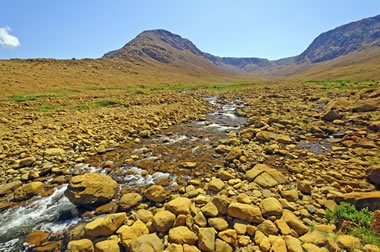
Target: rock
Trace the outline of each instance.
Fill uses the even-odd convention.
[[[36,247],[39,246],[46,241],[47,241],[48,237],[49,237],[49,233],[42,231],[34,231],[28,235],[26,239],[27,244],[32,247]]]
[[[64,194],[73,204],[77,205],[98,206],[106,203],[112,200],[116,193],[118,188],[118,184],[111,178],[107,176],[101,174],[93,173],[86,173],[86,174],[73,177],[70,182],[67,189]]]
[[[339,114],[336,110],[331,109],[327,111],[321,116],[323,121],[329,122],[333,122],[335,120],[339,120],[343,118],[343,116]]]
[[[299,240],[303,242],[304,243],[312,243],[322,247],[326,244],[327,240],[326,238],[327,238],[325,234],[319,231],[315,230],[310,232],[309,232],[300,237]]]
[[[225,158],[227,161],[231,161],[235,159],[237,159],[242,155],[242,151],[239,147],[235,147],[233,148],[232,148],[226,156]]]
[[[294,189],[291,190],[281,191],[281,196],[287,200],[291,202],[297,202],[299,198],[298,191]]]
[[[301,243],[298,239],[293,237],[289,235],[288,235],[284,238],[288,251],[289,252],[302,252],[304,251],[301,245]]]
[[[303,181],[298,181],[297,185],[298,187],[298,191],[299,189],[302,193],[306,194],[309,194],[310,195],[312,191],[312,187],[313,183],[311,181],[305,180],[301,180]]]
[[[112,240],[106,240],[98,242],[95,244],[95,248],[96,252],[119,252],[120,250],[119,243],[118,245],[118,240],[114,240],[110,239]]]
[[[302,245],[303,249],[304,247],[304,251],[311,252],[324,252],[324,250],[316,245],[311,243],[305,243],[303,244]]]
[[[368,174],[368,180],[377,185],[380,186],[380,167],[378,167],[370,169],[369,173]]]
[[[223,252],[232,252],[233,250],[233,249],[229,244],[224,241],[220,239],[216,239],[215,246],[215,251],[220,252],[218,251]]]
[[[165,252],[183,252],[183,246],[179,244],[176,244],[172,243],[166,248]]]
[[[197,163],[195,162],[182,162],[181,164],[180,162],[180,167],[188,169],[192,169],[196,167],[197,167]]]
[[[138,220],[135,222],[134,222],[132,226],[124,226],[120,227],[118,231],[121,241],[122,244],[127,248],[129,247],[129,243],[133,240],[139,237],[150,233],[147,227],[142,221]]]
[[[69,252],[94,252],[94,247],[92,241],[88,239],[82,239],[80,240],[74,240],[69,242],[67,248]]]
[[[126,211],[131,208],[137,205],[142,201],[142,197],[140,194],[133,192],[129,193],[127,193],[123,194],[118,202],[119,209],[122,211]]]
[[[352,111],[357,113],[358,112],[365,112],[376,111],[379,107],[379,103],[371,100],[372,101],[361,102],[352,107]]]
[[[22,182],[19,180],[18,180],[5,184],[0,185],[0,195],[5,195],[9,193],[14,189],[20,186],[22,186]]]
[[[250,222],[257,223],[261,223],[263,220],[260,209],[259,207],[253,205],[238,203],[231,203],[228,208],[228,214],[229,216]]]
[[[202,213],[207,216],[212,217],[216,217],[218,214],[218,210],[215,205],[211,202],[208,203],[204,206],[201,208]]]
[[[117,213],[115,214],[109,214],[102,217],[97,218],[89,223],[85,225],[84,230],[85,228],[85,234],[90,237],[103,237],[112,235],[124,222],[127,218],[126,213]]]
[[[374,191],[372,192],[354,192],[340,195],[336,195],[334,199],[337,202],[345,201],[350,203],[356,206],[356,208],[361,209],[367,207],[370,211],[374,211],[378,209],[380,209],[380,191]]]
[[[183,226],[178,226],[180,227],[176,227],[169,230],[169,241],[174,243],[181,244],[189,244],[194,245],[196,242],[198,238],[196,234],[189,230],[187,227]]]
[[[146,223],[153,220],[153,215],[151,211],[144,209],[141,209],[137,210],[134,214],[134,216],[136,220],[140,220],[145,223]]]
[[[215,250],[215,230],[212,228],[201,228],[199,229],[198,246],[202,251],[211,252]]]
[[[296,231],[296,232],[298,235],[302,235],[306,233],[308,230],[305,224],[300,220],[290,211],[286,209],[284,209],[282,219],[287,223],[289,227]]]
[[[222,218],[211,218],[207,220],[209,221],[208,222],[209,226],[214,227],[217,231],[221,231],[226,230],[229,226],[227,221]]]
[[[212,201],[217,208],[219,213],[222,214],[227,214],[229,203],[230,205],[230,200],[225,196],[215,196]]]
[[[264,164],[256,164],[251,170],[247,171],[246,176],[246,178],[250,181],[254,181],[254,182],[262,187],[266,188],[270,188],[275,186],[279,184],[285,183],[287,180],[285,176],[280,172]]]
[[[143,138],[149,138],[150,136],[150,131],[148,130],[143,130],[139,132],[139,136]]]
[[[277,199],[273,197],[270,197],[265,199],[261,202],[260,207],[262,214],[264,217],[275,216],[279,219],[282,215],[282,211],[283,209],[281,204]]]
[[[337,243],[342,247],[350,251],[356,248],[360,248],[361,246],[361,242],[359,238],[349,235],[339,235],[337,238]]]
[[[41,182],[32,182],[17,188],[14,192],[14,200],[17,201],[21,201],[29,199],[33,197],[34,196],[41,194],[44,190],[44,184]]]
[[[224,231],[223,231],[218,234],[218,237],[222,239],[224,241],[230,244],[232,244],[236,242],[238,236],[236,230],[232,229],[228,229]]]
[[[276,220],[275,223],[277,227],[282,235],[288,235],[292,233],[292,232],[290,228],[286,222],[284,220],[280,219],[278,220]]]
[[[209,190],[216,193],[222,190],[225,186],[224,182],[220,179],[216,178],[212,178],[208,185],[208,190]]]
[[[285,241],[281,238],[279,238],[281,237],[277,238],[274,242],[272,246],[272,251],[275,252],[286,252],[288,251],[287,248]]]
[[[144,196],[151,201],[160,203],[165,201],[167,197],[170,193],[170,191],[166,190],[160,185],[152,185],[144,192]]]
[[[154,215],[153,220],[153,225],[156,230],[160,232],[165,232],[169,230],[173,225],[175,220],[176,220],[176,217],[172,212],[165,210],[161,211],[159,211]]]
[[[257,226],[258,230],[259,230],[264,233],[264,234],[268,236],[269,235],[277,235],[278,231],[277,227],[276,226],[272,221],[268,220],[264,220],[262,223]]]
[[[155,252],[163,251],[164,249],[164,245],[160,238],[157,235],[153,233],[154,234],[149,234],[143,235],[131,241],[129,247],[131,252],[146,252],[150,251]]]
[[[30,166],[36,162],[36,158],[32,156],[31,157],[27,157],[20,160],[17,160],[15,163],[15,167],[19,168],[24,167]]]
[[[271,247],[271,244],[269,238],[265,237],[266,238],[262,239],[259,245],[259,246],[261,250],[261,251],[265,252],[269,252]]]
[[[65,150],[64,150],[60,148],[50,148],[45,150],[45,154],[49,156],[56,156],[61,155],[65,153]]]
[[[374,216],[371,222],[371,228],[374,233],[378,235],[380,235],[380,210],[376,210],[374,213]]]
[[[185,215],[190,213],[190,208],[192,204],[191,200],[187,198],[183,197],[179,197],[172,200],[165,204],[165,209],[166,209],[177,215],[181,214],[185,214]]]

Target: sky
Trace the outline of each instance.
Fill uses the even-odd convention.
[[[144,30],[157,29],[165,29],[190,40],[201,50],[218,56],[241,57],[257,57],[276,59],[298,55],[321,33],[347,23],[380,14],[380,0],[239,0],[160,0],[63,0],[1,0],[0,33],[0,59],[19,58],[98,58],[107,52],[121,47]]]

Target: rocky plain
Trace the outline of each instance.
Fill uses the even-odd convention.
[[[379,162],[380,90],[377,84],[371,87],[322,89],[317,85],[276,85],[272,84],[222,90],[168,91],[112,98],[104,107],[75,109],[59,106],[61,101],[51,100],[47,101],[1,102],[0,139],[0,237],[1,251],[274,251],[379,251],[379,247],[344,232],[345,225],[337,225],[326,219],[326,211],[333,211],[339,202],[347,201],[359,208],[368,207],[372,212],[380,208],[380,167]],[[210,120],[210,114],[232,104],[238,105],[226,117],[242,119],[235,125],[220,124],[221,128],[211,131],[215,123]],[[32,109],[46,102],[57,108],[46,113]],[[373,232],[380,234],[380,214],[375,215],[372,225]],[[41,219],[28,225],[33,212]],[[64,200],[66,208],[57,210],[55,206]],[[191,131],[200,125],[209,129],[205,131]],[[35,202],[45,202],[36,207]]]

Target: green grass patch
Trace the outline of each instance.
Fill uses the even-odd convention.
[[[320,87],[321,89],[326,90],[346,89],[353,90],[367,89],[375,87],[379,85],[379,82],[374,80],[364,79],[366,80],[355,81],[357,80],[317,80],[307,81],[306,84],[315,86],[316,85]]]
[[[346,202],[342,202],[332,211],[326,210],[326,217],[328,221],[333,221],[338,227],[344,221],[349,221],[355,223],[357,226],[352,227],[350,230],[343,230],[348,234],[352,235],[361,239],[366,243],[372,244],[380,246],[380,237],[373,232],[370,227],[371,222],[374,216],[374,213],[370,211],[366,208],[360,209],[362,210],[357,210],[356,207]]]
[[[76,110],[83,110],[94,109],[99,108],[112,106],[116,106],[121,104],[121,101],[116,99],[104,99],[100,100],[97,100],[97,101],[86,104],[83,104],[72,107]]]
[[[38,106],[35,110],[35,111],[40,112],[52,112],[62,108],[66,107],[66,104],[45,104]]]
[[[8,98],[7,100],[13,102],[26,102],[40,100],[56,98],[56,96],[52,95],[39,95],[31,94],[28,94],[24,95],[15,95]]]

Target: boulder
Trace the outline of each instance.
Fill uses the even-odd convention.
[[[223,231],[219,233],[218,232],[218,237],[222,239],[224,241],[230,244],[232,244],[236,243],[238,236],[237,231],[234,229],[228,229]]]
[[[264,233],[264,234],[268,236],[271,235],[277,235],[279,230],[278,230],[276,226],[272,221],[268,220],[264,220],[262,223],[257,226],[258,230],[259,230]]]
[[[85,228],[85,234],[90,237],[103,237],[112,235],[124,222],[127,218],[126,213],[122,212],[124,213],[109,214],[102,217],[97,218],[89,223],[85,225],[84,230]]]
[[[301,243],[298,239],[293,237],[289,235],[288,235],[284,238],[288,251],[289,252],[302,252],[304,251],[301,245]]]
[[[335,120],[339,120],[343,118],[343,116],[339,114],[336,110],[332,109],[325,111],[321,116],[322,120],[328,122],[333,122]]]
[[[164,249],[164,245],[160,238],[154,233],[153,234],[149,234],[143,235],[137,238],[132,240],[129,245],[129,248],[131,252],[146,252],[150,251],[155,252],[163,251]]]
[[[54,156],[61,155],[65,153],[65,150],[64,150],[60,148],[49,148],[45,150],[45,154],[49,156]]]
[[[160,203],[165,201],[170,192],[169,190],[165,190],[161,185],[152,185],[144,192],[144,196],[151,201]]]
[[[94,247],[92,241],[88,239],[83,239],[79,240],[74,240],[69,242],[67,248],[68,251],[71,252],[94,252]]]
[[[230,199],[225,196],[215,196],[212,200],[213,204],[217,207],[219,213],[224,214],[226,214],[228,210],[228,207],[230,203]]]
[[[110,239],[111,240],[106,240],[98,242],[95,244],[95,248],[96,252],[119,252],[120,250],[119,243],[118,245],[118,240]]]
[[[228,229],[229,225],[227,221],[223,218],[212,218],[208,219],[208,225],[214,228],[218,231],[222,231]]]
[[[222,190],[225,186],[224,182],[221,179],[217,178],[212,178],[208,185],[208,190],[209,190],[216,193]]]
[[[109,177],[101,174],[95,173],[87,173],[83,175],[76,176],[71,179],[67,189],[64,194],[72,203],[76,205],[87,206],[98,206],[106,203],[112,200],[117,193],[118,185],[116,181]]]
[[[357,249],[361,247],[361,242],[359,238],[349,235],[339,235],[337,238],[337,243],[342,247],[350,251]]]
[[[214,229],[212,228],[200,228],[199,231],[198,244],[198,248],[202,250],[202,251],[211,252],[215,251],[215,235],[216,233]]]
[[[153,225],[155,229],[156,230],[160,232],[165,232],[169,230],[173,225],[175,220],[176,220],[176,217],[172,212],[165,210],[161,211],[158,211],[153,217]]]
[[[216,217],[218,215],[218,211],[217,207],[213,204],[215,203],[210,202],[208,203],[204,206],[201,209],[202,213],[206,216],[212,217]]]
[[[301,235],[305,234],[308,230],[306,225],[300,220],[299,220],[297,216],[293,214],[290,210],[284,209],[282,218],[288,225],[291,228],[299,235]]]
[[[215,251],[228,252],[233,252],[233,248],[226,242],[220,239],[216,239],[215,246]]]
[[[181,244],[189,244],[194,245],[196,242],[198,238],[196,234],[188,229],[186,226],[178,226],[180,227],[176,227],[169,230],[169,241],[174,243]]]
[[[142,197],[140,194],[133,192],[129,193],[127,193],[123,194],[118,202],[119,209],[122,211],[126,211],[133,207],[137,205],[142,201]]]
[[[121,226],[117,232],[119,234],[120,238],[122,244],[127,248],[129,247],[129,243],[133,240],[139,237],[150,233],[147,227],[142,221],[138,220],[135,222],[134,222],[132,226]]]
[[[238,203],[234,202],[229,205],[228,210],[228,214],[229,216],[250,222],[257,223],[261,223],[263,220],[261,212],[259,207],[253,205],[247,204]]]
[[[16,161],[15,163],[15,167],[18,168],[29,166],[30,166],[36,162],[36,158],[32,156],[31,157],[27,157]]]
[[[301,180],[303,181],[298,181],[297,186],[299,191],[300,191],[305,194],[309,194],[310,195],[312,191],[312,187],[313,183],[311,181],[307,180]]]
[[[253,181],[260,186],[266,188],[270,188],[275,186],[279,184],[285,183],[287,180],[285,176],[280,172],[279,171],[268,166],[264,164],[256,164],[252,169],[246,172],[246,177],[249,181]]]
[[[368,173],[368,180],[377,185],[378,186],[380,186],[380,167],[374,167],[376,168],[371,168]]]
[[[277,199],[273,197],[270,197],[265,199],[261,202],[260,206],[262,214],[264,217],[275,216],[279,219],[282,215],[282,211],[283,209],[281,204]]]
[[[41,182],[33,182],[29,183],[17,188],[14,192],[14,200],[17,201],[21,201],[29,199],[33,197],[34,196],[41,194],[44,190],[44,184]]]
[[[181,214],[185,214],[185,215],[190,213],[190,208],[192,204],[191,200],[187,198],[183,197],[179,197],[172,200],[165,204],[165,209],[168,210],[177,215]]]

